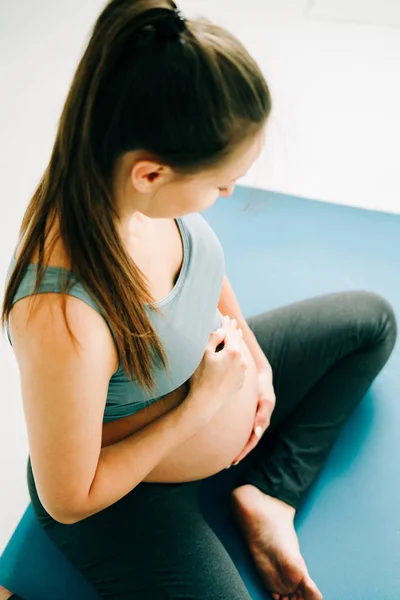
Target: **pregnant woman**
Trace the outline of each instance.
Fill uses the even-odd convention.
[[[379,295],[366,291],[338,293],[313,298],[245,319],[224,271],[224,255],[215,233],[199,213],[233,191],[235,181],[246,173],[263,149],[271,103],[269,89],[256,63],[233,35],[204,19],[186,20],[170,0],[112,0],[100,15],[77,71],[62,114],[50,163],[26,211],[9,268],[2,317],[18,363],[29,442],[28,485],[33,507],[42,528],[103,599],[120,600],[249,600],[250,596],[230,556],[201,513],[198,502],[200,482],[234,464],[236,479],[228,504],[265,584],[275,600],[320,600],[322,595],[302,558],[294,526],[295,512],[323,465],[343,423],[363,396],[390,356],[396,340],[396,321],[391,306]]]

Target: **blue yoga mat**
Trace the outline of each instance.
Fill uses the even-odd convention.
[[[321,294],[338,291],[363,289],[378,292],[391,302],[400,321],[400,216],[334,205],[239,186],[231,199],[221,199],[203,214],[219,236],[225,250],[227,273],[246,316]],[[393,355],[343,429],[321,473],[298,512],[295,521],[303,554],[311,574],[327,600],[400,600],[400,459],[399,444],[400,418],[400,346],[399,342]],[[29,600],[98,600],[97,596],[46,537],[36,523],[31,507],[28,508],[0,561],[0,583]],[[201,505],[205,515],[233,558],[254,600],[266,600],[270,598],[262,585],[246,547],[227,509],[227,495],[234,475],[232,468],[202,482]]]
[[[368,290],[378,292],[393,304],[400,327],[400,216],[324,203],[242,187],[231,199],[222,199],[204,214],[225,248],[227,273],[246,316],[321,294],[349,290]],[[393,354],[363,400],[346,423],[320,475],[297,514],[295,522],[303,554],[311,575],[327,600],[400,600],[400,343],[398,342]],[[204,505],[208,519],[232,556],[254,600],[268,599],[246,548],[226,511],[226,493],[220,493],[215,501],[215,487],[226,492],[232,474],[228,471],[204,483]]]

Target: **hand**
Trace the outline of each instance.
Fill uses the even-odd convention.
[[[258,443],[262,435],[270,424],[270,419],[276,403],[276,399],[272,381],[273,379],[273,375],[272,370],[270,371],[263,370],[258,373],[258,402],[256,415],[252,433],[245,447],[232,464],[235,465],[243,459]],[[256,427],[261,427],[260,431]],[[258,436],[256,430],[259,434]]]
[[[245,355],[241,329],[237,328],[236,320],[224,315],[220,329],[211,333],[203,358],[198,367],[189,380],[189,393],[185,400],[185,406],[191,408],[195,417],[207,422],[226,404],[233,401],[236,397],[235,393],[241,389],[245,380],[247,371],[247,360]]]

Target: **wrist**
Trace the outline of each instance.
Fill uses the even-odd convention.
[[[209,422],[212,417],[204,408],[206,405],[206,391],[201,388],[195,388],[190,390],[182,402],[178,405],[177,409],[184,419],[188,420],[196,430]]]

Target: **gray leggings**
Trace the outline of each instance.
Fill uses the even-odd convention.
[[[367,292],[346,292],[321,296],[269,311],[249,319],[249,323],[273,369],[277,402],[269,427],[254,450],[238,465],[213,477],[235,476],[233,487],[246,483],[253,484],[266,493],[297,507],[319,473],[344,422],[363,397],[391,354],[396,340],[396,320],[390,304],[378,294]],[[73,525],[63,525],[53,520],[42,507],[36,492],[31,467],[28,460],[28,484],[33,507],[45,531],[104,599],[121,600],[251,600],[248,591],[225,547],[205,518],[199,506],[199,481],[172,484],[142,483],[117,502],[101,512]]]

